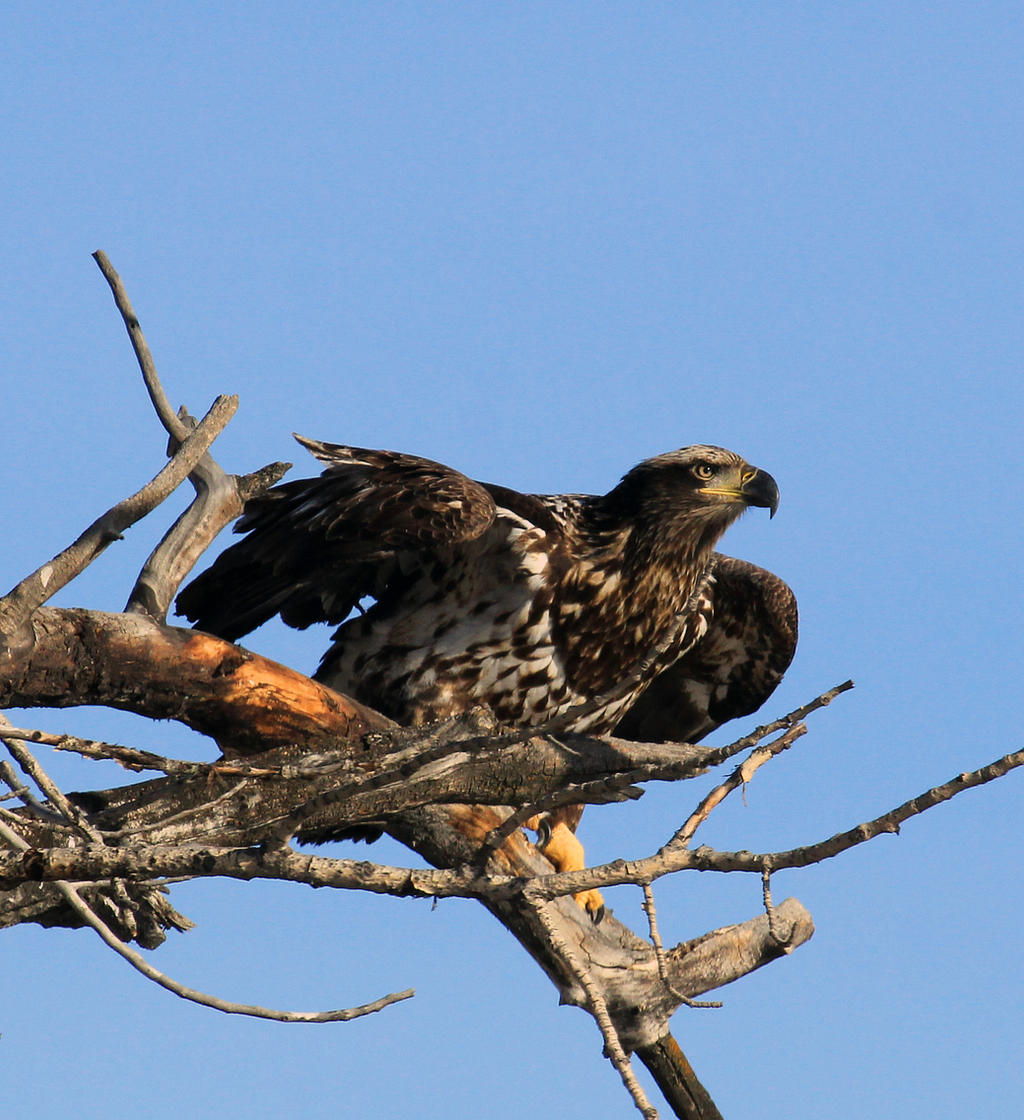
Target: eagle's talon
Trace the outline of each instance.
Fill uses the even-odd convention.
[[[550,843],[552,836],[552,826],[550,818],[547,815],[537,820],[535,827],[536,837],[535,847],[543,853]]]
[[[588,890],[574,895],[574,900],[586,913],[594,925],[599,925],[603,920],[607,912],[603,897],[598,890]]]

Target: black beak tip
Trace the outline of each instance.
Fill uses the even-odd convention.
[[[770,518],[774,517],[779,505],[779,492],[778,487],[773,477],[765,471],[759,470],[744,488],[749,504],[768,509]]]

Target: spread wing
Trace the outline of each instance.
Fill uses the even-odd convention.
[[[773,692],[794,657],[798,629],[796,600],[790,588],[778,577],[750,563],[716,554],[713,585],[714,617],[707,633],[690,651],[658,675],[616,727],[615,735],[639,741],[696,742],[725,722],[755,712]]]
[[[248,503],[234,531],[247,534],[178,595],[177,609],[199,628],[234,641],[278,613],[290,625],[301,629],[315,622],[342,622],[365,596],[381,597],[411,568],[443,548],[480,536],[494,520],[495,502],[483,486],[442,464],[410,455],[331,444],[295,436],[300,442],[328,467],[319,477],[285,483]]]

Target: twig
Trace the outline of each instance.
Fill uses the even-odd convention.
[[[788,748],[800,737],[806,733],[806,727],[801,723],[796,723],[788,728],[784,733],[770,743],[757,747],[728,777],[705,796],[696,809],[666,845],[662,847],[662,852],[687,846],[697,830],[715,808],[732,792],[749,781],[757,769]]]
[[[770,735],[804,721],[808,715],[827,706],[840,695],[854,688],[854,681],[848,680],[821,694],[814,699],[781,717],[758,727],[753,731],[729,744],[710,752],[707,762],[708,767],[716,766],[749,748],[755,746]]]
[[[722,1001],[700,1001],[694,1000],[680,992],[672,985],[668,973],[668,968],[664,948],[658,927],[656,909],[652,887],[648,881],[641,884],[644,897],[643,909],[647,917],[651,943],[654,950],[659,976],[666,989],[684,1005],[693,1008],[722,1008]]]
[[[615,885],[648,881],[686,869],[763,874],[764,863],[769,860],[772,871],[803,867],[834,857],[883,833],[898,833],[903,822],[967,790],[1000,778],[1012,770],[1024,766],[1023,750],[1008,754],[977,770],[962,774],[907,801],[890,811],[829,839],[786,851],[766,853],[743,851],[718,851],[704,845],[692,850],[682,845],[667,845],[654,855],[633,861],[620,860],[579,871],[556,873],[533,880],[529,887],[535,897],[552,898]]]
[[[602,993],[584,962],[558,929],[549,912],[550,903],[538,902],[535,906],[535,912],[548,937],[551,946],[559,952],[585,992],[588,1009],[600,1029],[604,1042],[605,1054],[614,1066],[638,1109],[646,1120],[657,1120],[658,1114],[636,1079],[628,1056],[622,1046]]]
[[[133,772],[156,772],[172,775],[188,776],[203,773],[266,779],[316,779],[353,764],[351,759],[340,759],[337,764],[317,765],[315,760],[324,756],[314,755],[298,764],[291,763],[272,766],[260,766],[238,760],[189,761],[167,757],[146,750],[60,733],[49,733],[34,729],[10,728],[3,731],[4,738],[13,738],[47,745],[58,751],[73,753],[90,759],[112,761]]]
[[[158,417],[168,434],[179,443],[183,442],[189,434],[189,428],[177,415],[167,398],[159,379],[153,358],[138,320],[120,277],[103,251],[97,250],[92,255],[111,289],[118,310],[122,317],[141,370],[146,388]]]
[[[168,775],[188,775],[216,768],[216,764],[193,762],[169,758],[145,750],[67,735],[52,735],[43,733],[33,740],[50,746],[59,751],[74,753],[92,759],[114,761],[127,770],[135,772],[159,772]]]
[[[1000,778],[1012,770],[1024,766],[1024,749],[1007,755],[977,770],[960,774],[941,785],[932,788],[873,819],[823,841],[783,852],[756,855],[752,853],[715,853],[717,866],[712,869],[752,871],[760,869],[765,860],[769,859],[773,870],[802,867],[828,859],[884,833],[897,834],[903,822],[967,790]],[[756,867],[748,865],[748,857],[757,863]]]
[[[7,739],[3,733],[9,721],[0,713],[0,739],[26,775],[31,778],[50,804],[84,837],[93,842],[102,843],[102,838],[83,812],[71,803],[31,753],[22,744],[18,739]]]
[[[808,703],[720,748],[700,748],[690,744],[660,744],[679,748],[688,747],[704,752],[689,763],[681,761],[676,772],[658,772],[666,780],[695,776],[719,765],[746,749],[754,746],[769,735],[791,727],[813,712],[827,706],[838,696],[854,687],[853,680],[848,680],[821,694]],[[631,674],[602,698],[580,705],[542,726],[521,729],[501,736],[501,741],[511,745],[524,742],[541,735],[553,737],[570,715],[576,720],[606,703],[608,699],[630,688],[636,674]],[[651,774],[638,771],[604,780],[612,789],[650,779]],[[515,815],[524,821],[543,808],[550,808],[546,803],[537,802],[535,806],[528,807]],[[645,665],[656,658],[663,645],[666,649],[672,642],[664,639],[644,660]],[[516,829],[507,822],[501,828],[502,839]],[[611,737],[601,737],[612,744],[629,742]]]
[[[246,500],[278,481],[291,465],[278,462],[241,478],[226,474],[209,454],[203,454],[188,474],[197,494],[196,499],[176,521],[147,560],[129,597],[126,611],[148,614],[159,622],[163,621],[180,584],[221,528],[240,514]],[[96,251],[93,256],[109,286],[126,328],[142,374],[145,386],[158,418],[170,437],[168,454],[172,454],[188,437],[197,424],[184,408],[176,413],[167,397],[159,378],[153,357],[123,283],[104,252]]]
[[[637,782],[649,780],[651,774],[638,770],[592,783],[582,783],[576,791],[559,790],[515,812],[489,834],[475,861],[478,865],[486,861],[507,837],[532,817],[553,808],[585,800],[585,793],[595,788],[607,787],[609,791],[626,790]],[[823,693],[808,703],[721,748],[709,750],[698,765],[681,764],[677,777],[692,776],[718,765],[777,731],[792,726],[814,711],[827,706],[839,695],[855,687],[851,679]],[[549,723],[544,729],[534,728],[528,737],[525,730],[504,738],[520,741],[541,733],[548,734]]]
[[[11,764],[5,760],[0,762],[0,779],[8,786],[10,793],[3,796],[2,800],[7,800],[13,797],[19,798],[26,807],[31,811],[33,815],[44,819],[51,818],[55,821],[59,819],[57,814],[46,809],[33,795],[31,791],[18,777]]]
[[[413,989],[387,995],[371,1003],[352,1008],[320,1012],[283,1011],[228,1001],[196,990],[179,983],[153,967],[139,954],[123,943],[82,898],[74,887],[66,881],[58,880],[55,885],[67,902],[83,921],[93,929],[108,946],[146,977],[181,998],[229,1014],[237,1014],[283,1022],[317,1023],[346,1021],[378,1011],[391,1004],[410,998],[415,994]],[[12,847],[19,851],[27,851],[30,847],[15,831],[0,821],[0,836]]]
[[[762,893],[763,903],[768,921],[769,933],[780,946],[786,946],[792,937],[792,929],[784,936],[780,934],[777,928],[777,915],[772,899],[770,883],[772,867],[770,858],[765,860],[762,870]]]

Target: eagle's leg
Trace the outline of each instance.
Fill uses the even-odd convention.
[[[538,848],[559,872],[583,870],[586,865],[583,845],[569,826],[563,821],[551,818],[545,815],[536,815],[524,823],[526,827],[538,833]],[[605,907],[603,896],[595,889],[574,894],[574,899],[584,909],[596,924],[604,915]]]

